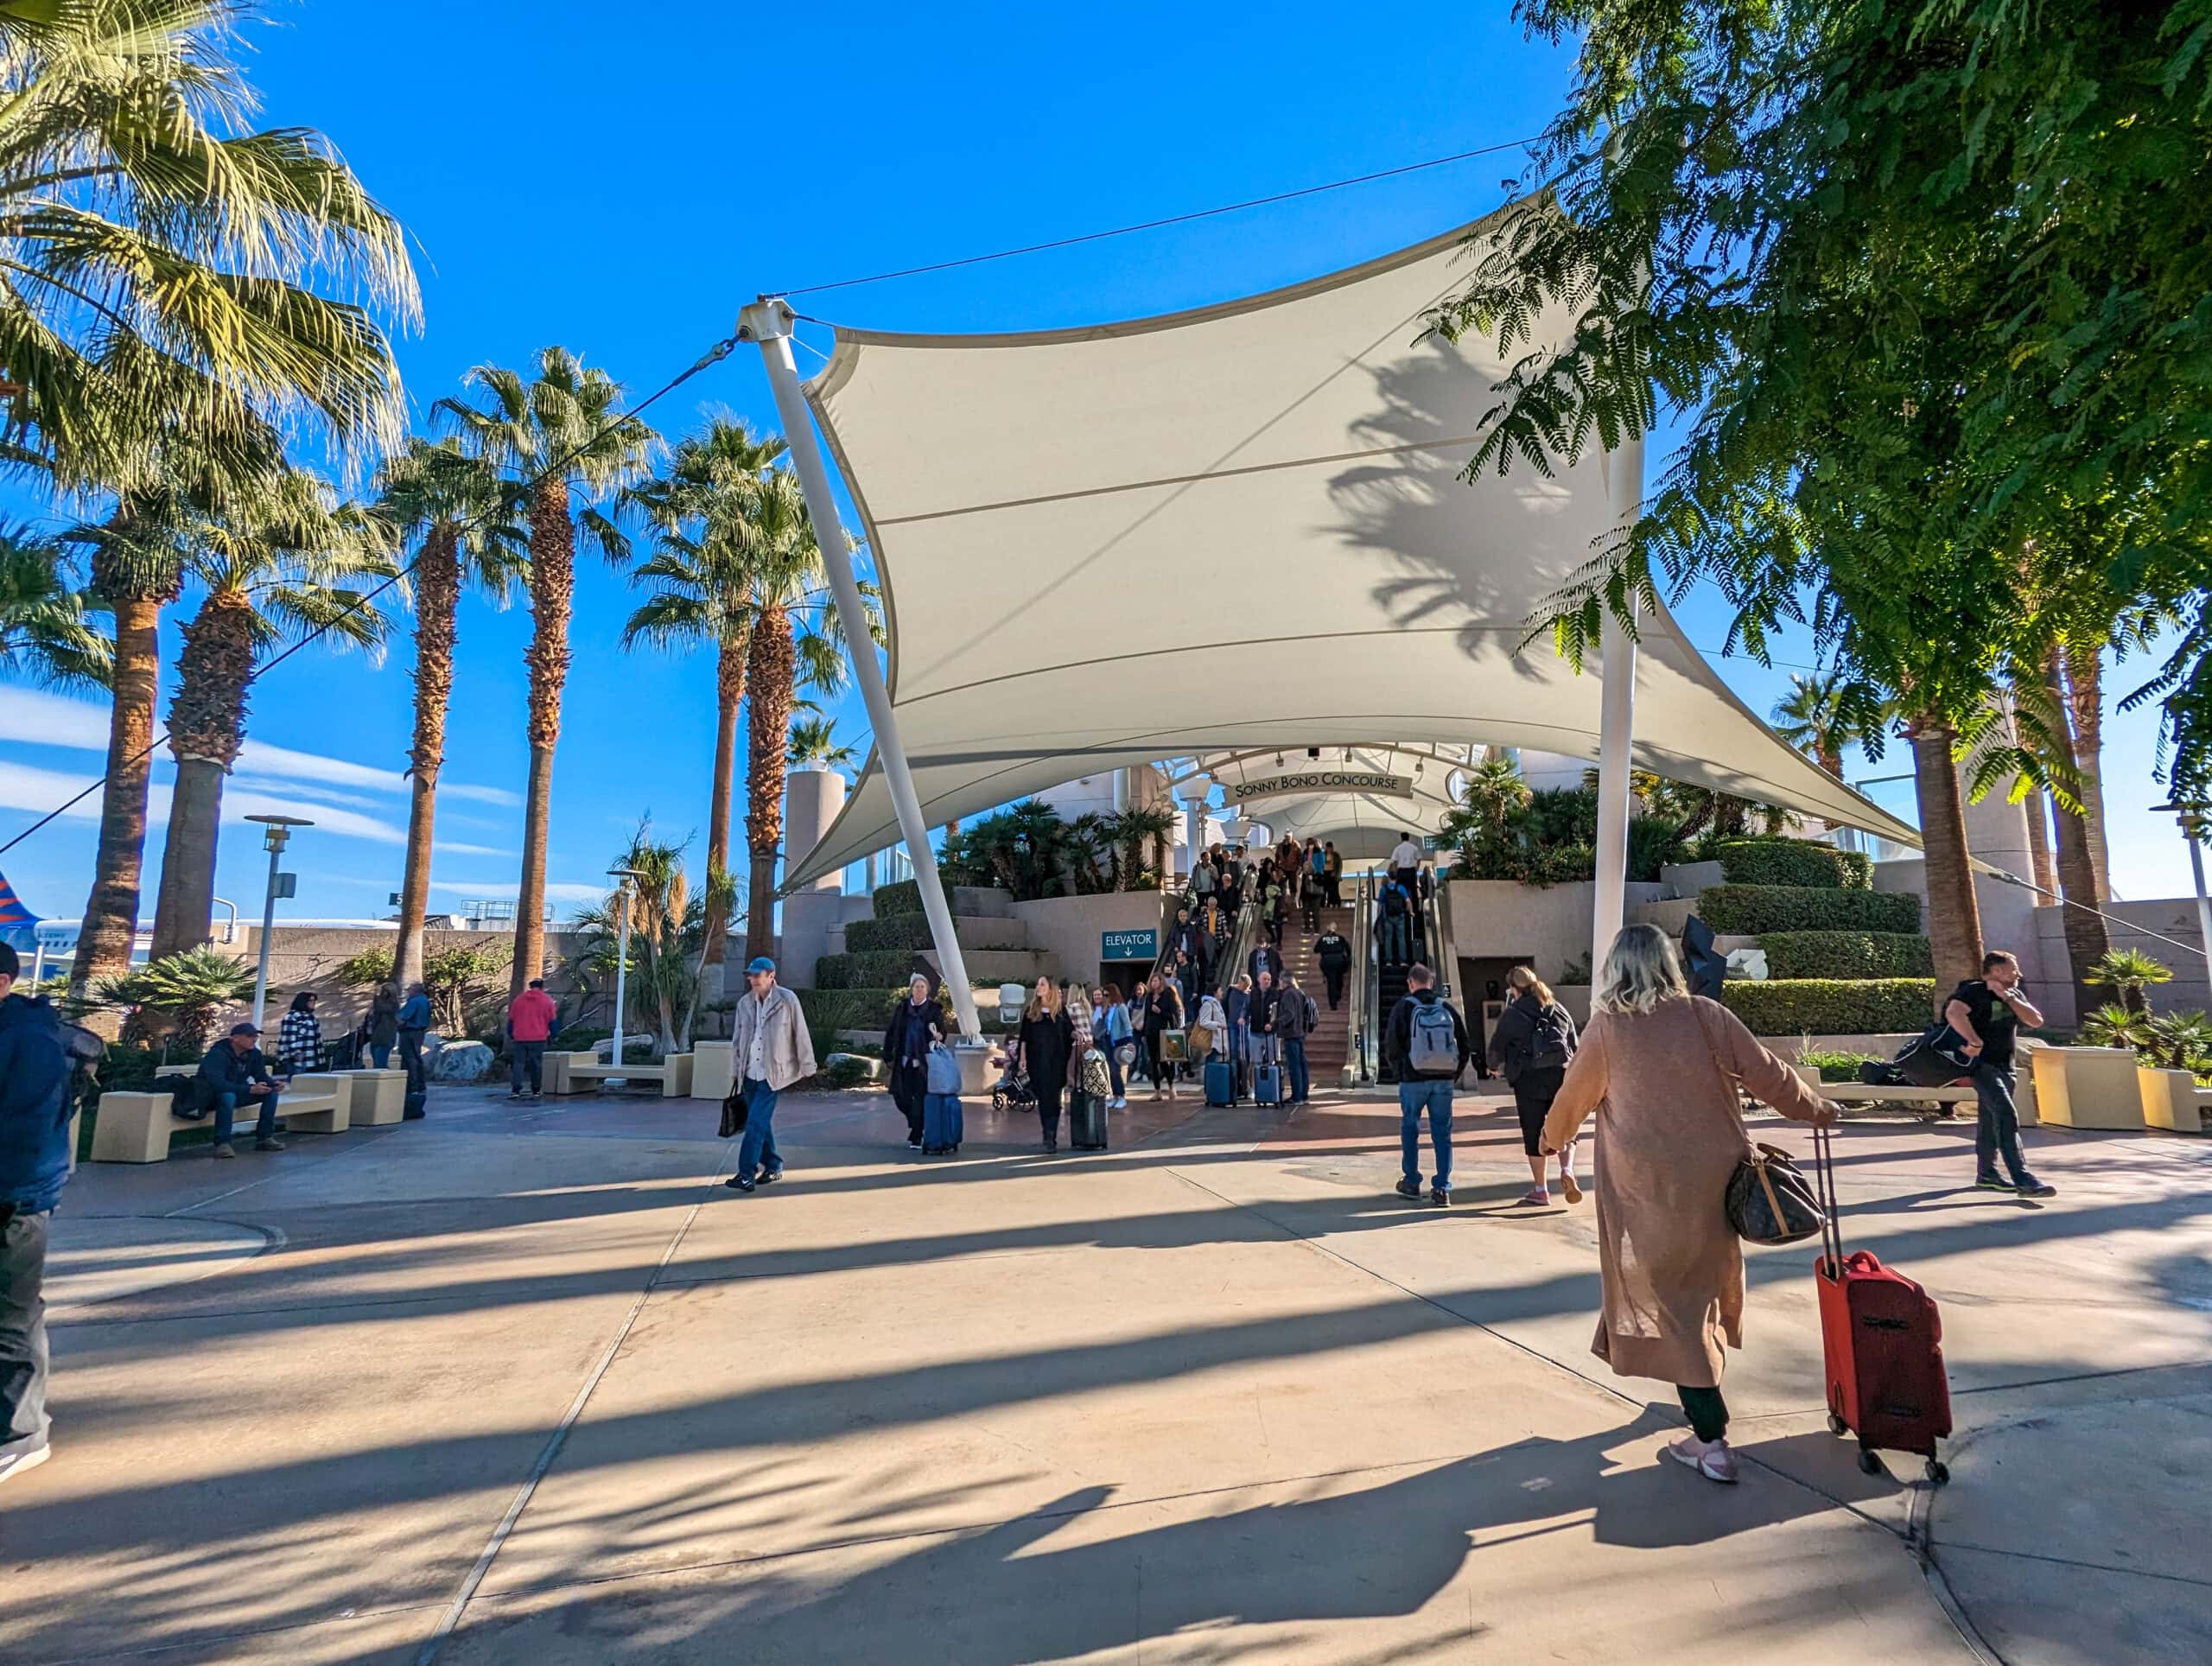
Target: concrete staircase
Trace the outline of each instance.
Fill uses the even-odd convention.
[[[1314,935],[1303,932],[1301,915],[1295,910],[1286,928],[1282,951],[1286,971],[1313,1001],[1319,1011],[1319,1023],[1306,1040],[1306,1049],[1310,1079],[1315,1086],[1333,1086],[1339,1083],[1350,1048],[1351,974],[1347,977],[1344,998],[1334,1012],[1329,1008],[1325,980],[1313,951]],[[1351,934],[1351,910],[1347,906],[1321,911],[1322,930],[1333,929],[1349,938]]]

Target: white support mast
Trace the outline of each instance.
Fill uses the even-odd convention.
[[[980,1022],[948,900],[945,897],[880,666],[877,661],[857,581],[810,412],[803,394],[791,346],[793,312],[780,298],[765,297],[741,310],[738,334],[760,347],[794,469],[800,484],[874,736],[877,756],[916,876],[942,976],[952,995],[957,1021],[965,1037],[981,1038]]]
[[[1611,943],[1624,922],[1628,823],[1630,819],[1637,645],[1628,629],[1608,612],[1601,625],[1601,717],[1598,792],[1595,877],[1591,973],[1595,984]],[[1600,455],[1615,531],[1626,531],[1640,516],[1645,444],[1641,436],[1626,441],[1618,450]]]

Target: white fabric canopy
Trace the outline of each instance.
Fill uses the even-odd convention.
[[[1225,748],[1357,745],[1387,736],[1455,747],[1476,741],[1595,759],[1599,726],[1599,677],[1576,675],[1543,642],[1516,653],[1530,616],[1590,556],[1609,525],[1601,461],[1460,481],[1506,365],[1484,341],[1426,338],[1422,315],[1465,281],[1466,230],[1359,267],[1253,299],[1156,319],[1022,335],[920,336],[841,330],[830,364],[806,391],[861,514],[886,595],[893,702],[925,820],[932,825],[1124,765]],[[1635,759],[1639,767],[1916,843],[1916,834],[1784,744],[1742,704],[1664,615],[1647,623],[1638,658]],[[899,840],[892,804],[873,760],[836,824],[785,880],[801,885]],[[1565,329],[1564,314],[1539,321],[1538,339]]]

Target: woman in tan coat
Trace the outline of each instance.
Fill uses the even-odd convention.
[[[1541,1147],[1548,1154],[1565,1148],[1595,1113],[1596,1211],[1602,1279],[1601,1315],[1592,1350],[1620,1376],[1653,1377],[1675,1384],[1694,1432],[1669,1447],[1671,1455],[1716,1482],[1734,1482],[1738,1472],[1726,1439],[1727,1412],[1719,1391],[1725,1346],[1740,1348],[1745,1281],[1739,1243],[1726,1216],[1725,1192],[1738,1162],[1751,1152],[1739,1110],[1745,1091],[1795,1121],[1828,1125],[1840,1115],[1719,1004],[1688,993],[1672,943],[1654,926],[1635,924],[1616,937],[1593,994],[1592,1019],[1546,1120]]]

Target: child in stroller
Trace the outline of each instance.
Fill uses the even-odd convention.
[[[995,1111],[1004,1111],[1010,1107],[1019,1110],[1034,1110],[1037,1099],[1021,1061],[1021,1045],[1018,1039],[1009,1038],[997,1062],[1003,1065],[1005,1073],[992,1087],[992,1105]]]

